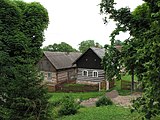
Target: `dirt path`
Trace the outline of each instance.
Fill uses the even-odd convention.
[[[112,90],[114,91],[108,92],[107,91],[106,96],[110,98],[113,102],[114,104],[126,107],[128,107],[132,105],[132,102],[130,102],[138,97],[142,96],[141,95],[140,93],[135,93],[131,95],[125,96],[120,96],[116,90]],[[97,98],[90,98],[90,99],[82,101],[81,104],[82,105],[88,107],[95,106],[95,102],[99,99]]]
[[[134,93],[130,95],[124,96],[120,96],[116,90],[113,90],[113,91],[106,93],[106,96],[110,98],[113,102],[114,103],[118,105],[128,107],[132,105],[132,102],[131,101],[136,99],[137,98],[141,96],[141,94],[139,93]]]
[[[99,98],[91,98],[87,100],[85,100],[80,103],[82,106],[89,107],[95,106],[95,104],[98,99]]]

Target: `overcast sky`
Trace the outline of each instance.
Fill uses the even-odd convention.
[[[30,2],[36,1],[41,3],[48,11],[49,15],[50,23],[47,30],[45,32],[45,41],[42,46],[47,46],[47,45],[56,43],[65,42],[69,44],[75,48],[78,48],[78,44],[82,41],[87,40],[94,40],[102,45],[108,44],[110,43],[109,38],[109,36],[112,31],[115,27],[115,24],[112,22],[106,25],[103,22],[102,18],[103,18],[99,13],[100,10],[98,4],[102,1],[100,0],[25,0],[23,1]],[[142,4],[142,0],[116,0],[118,4],[117,3],[117,8],[128,6],[133,10],[137,6]],[[126,34],[122,34],[117,38],[123,41],[124,39],[128,37]]]

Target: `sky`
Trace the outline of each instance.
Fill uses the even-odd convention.
[[[116,24],[112,21],[106,25],[105,23],[104,25],[103,18],[104,16],[100,15],[100,9],[98,5],[101,1],[102,0],[23,0],[26,2],[34,2],[32,1],[40,2],[48,11],[50,23],[49,24],[47,30],[45,30],[45,40],[43,43],[43,47],[52,44],[56,43],[65,42],[69,44],[74,48],[78,49],[79,45],[82,41],[89,40],[93,40],[96,42],[100,43],[101,45],[110,44],[110,37],[109,39],[110,34],[114,29]],[[124,7],[127,6],[131,8],[131,11],[135,9],[137,6],[142,4],[142,0],[116,0],[117,3],[116,8]],[[116,38],[121,40],[122,41],[126,39],[129,36],[126,32],[125,34],[121,34]]]

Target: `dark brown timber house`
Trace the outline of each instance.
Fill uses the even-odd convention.
[[[43,73],[44,77],[44,82],[48,84],[47,85],[49,89],[49,91],[55,91],[55,87],[56,85],[66,81],[71,81],[76,79],[77,75],[77,70],[76,65],[72,65],[72,64],[81,54],[82,53],[74,52],[68,52],[70,53],[64,52],[50,52],[46,51],[46,53],[45,51],[41,60],[40,60],[38,64],[39,70]]]
[[[105,49],[97,48],[89,48],[88,50],[72,63],[75,64],[76,64],[77,68],[78,68],[77,83],[88,84],[99,84],[99,89],[103,88],[108,90],[110,88],[114,86],[114,81],[110,81],[110,82],[106,80],[105,73],[103,69],[102,62],[102,60],[105,54]]]

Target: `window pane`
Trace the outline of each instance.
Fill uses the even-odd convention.
[[[98,72],[97,71],[93,71],[92,76],[94,77],[98,77]]]
[[[86,70],[82,71],[82,76],[88,76],[88,72],[89,71]]]
[[[51,80],[52,78],[52,74],[50,73],[48,73],[48,80]]]

